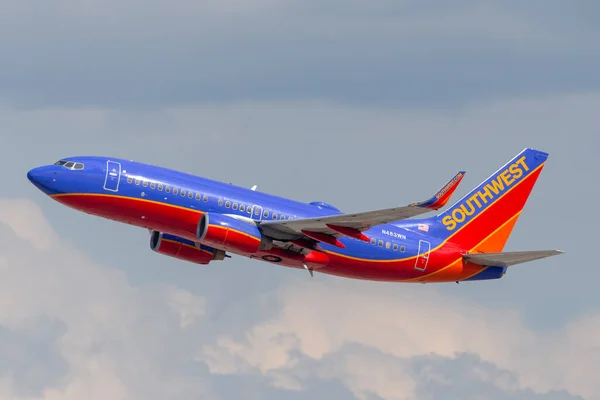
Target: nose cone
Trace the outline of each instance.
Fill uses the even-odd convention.
[[[58,173],[54,166],[44,166],[42,167],[34,168],[27,173],[27,178],[39,189],[48,195],[56,193],[56,180]]]

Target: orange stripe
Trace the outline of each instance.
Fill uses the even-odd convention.
[[[507,225],[517,218],[521,214],[522,210],[520,210],[512,217],[503,224],[482,240],[475,246],[472,248],[476,248],[483,243],[493,236]],[[408,282],[422,279],[430,277],[444,271],[449,268],[457,262],[463,260],[461,255],[458,259],[447,266],[435,271],[421,277],[415,278],[411,278],[407,280],[402,280],[402,282]]]
[[[411,257],[394,259],[384,260],[377,260],[355,257],[341,254],[331,250],[323,250],[324,252],[335,255],[339,257],[360,261],[365,261],[381,263],[389,263],[401,261],[409,261],[420,256],[420,254]],[[490,205],[458,229],[456,231],[434,248],[430,250],[430,253],[440,249],[456,235],[463,230],[479,217],[489,210],[491,206]],[[535,169],[525,178],[500,196],[495,199],[494,204],[498,201],[518,187],[545,165],[545,162]],[[301,222],[301,219],[297,220]]]
[[[191,208],[146,199],[110,194],[86,193],[66,193],[64,194],[55,194],[50,197],[76,196],[85,196],[108,197],[124,199],[150,203],[182,210],[200,214],[204,214],[203,211]],[[349,256],[332,251],[323,251],[329,253],[341,258],[350,259],[358,261],[364,261],[368,263],[395,263],[408,261],[418,258],[420,254],[411,257],[387,260],[375,260]],[[444,240],[440,244],[430,251],[430,254],[438,250],[448,243],[452,238],[468,226],[479,217],[485,214],[493,204],[492,204],[466,223]],[[423,276],[401,280],[397,280],[397,282],[411,282],[424,280],[449,269],[458,262],[462,260],[462,256],[457,259],[446,266]],[[529,173],[527,177],[495,199],[494,204],[498,201],[525,182],[546,164],[544,162],[535,169]],[[478,246],[495,234],[507,224],[519,215],[522,210],[519,210],[516,214],[503,224],[491,234],[475,246],[474,248]],[[260,242],[260,240],[253,236],[237,230],[231,229],[235,232]],[[218,227],[216,224],[212,226]]]

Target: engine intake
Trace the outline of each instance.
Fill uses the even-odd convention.
[[[253,220],[247,218],[243,219],[216,213],[206,213],[200,219],[197,230],[197,240],[205,244],[235,253],[253,254],[261,250],[270,250],[273,245],[272,239],[263,235]]]
[[[222,260],[226,257],[225,251],[198,244],[192,241],[176,236],[156,231],[152,231],[150,241],[150,246],[152,250],[160,254],[186,261],[203,265],[209,264],[211,261]]]

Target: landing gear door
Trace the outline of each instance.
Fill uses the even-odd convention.
[[[416,259],[415,268],[417,270],[424,272],[427,266],[429,258],[431,247],[430,242],[422,240],[419,241],[418,255]]]
[[[121,174],[121,165],[119,162],[111,161],[107,161],[106,175],[104,185],[104,190],[115,192],[118,191]]]

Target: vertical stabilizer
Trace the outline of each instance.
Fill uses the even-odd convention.
[[[437,222],[430,233],[455,243],[472,252],[498,252],[503,249],[548,157],[548,153],[533,149],[527,148],[520,153],[465,196],[445,211],[434,218]]]

